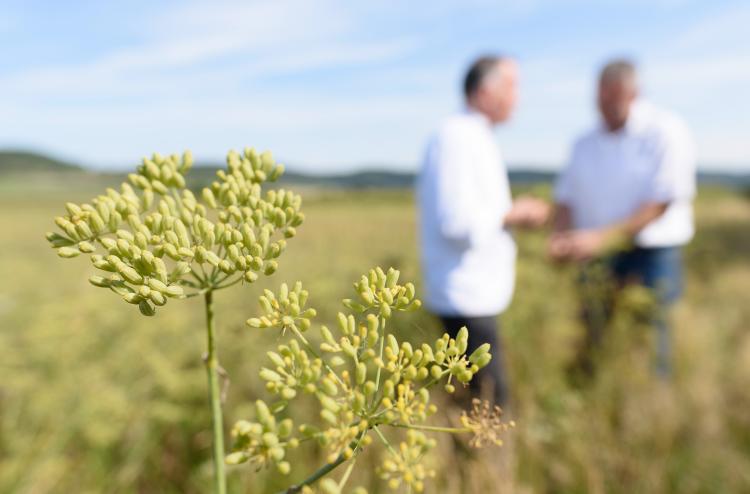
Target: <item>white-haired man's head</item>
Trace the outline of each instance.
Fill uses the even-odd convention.
[[[608,129],[613,132],[618,130],[625,126],[630,113],[631,105],[638,95],[637,71],[634,64],[630,60],[619,59],[608,62],[602,69],[599,76],[598,95],[597,101],[599,110]]]
[[[493,55],[480,57],[471,64],[464,79],[464,94],[468,105],[483,114],[494,124],[506,121],[510,118],[518,98],[518,65],[512,58]]]

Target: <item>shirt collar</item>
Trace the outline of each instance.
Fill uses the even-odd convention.
[[[630,135],[638,132],[644,125],[648,118],[648,111],[650,107],[649,103],[643,100],[638,99],[631,104],[628,117],[624,127],[614,132],[610,131],[603,120],[600,123],[600,128],[604,134],[615,136]]]
[[[493,125],[490,119],[486,115],[474,108],[469,105],[466,105],[463,110],[463,113],[476,119],[481,122],[489,128],[492,129]]]

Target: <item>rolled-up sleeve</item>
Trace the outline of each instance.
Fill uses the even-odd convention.
[[[695,153],[690,133],[683,125],[675,123],[664,130],[657,139],[655,148],[656,158],[656,164],[654,174],[647,195],[647,200],[655,202],[669,203],[680,200],[689,200],[694,197],[696,188],[695,169]]]

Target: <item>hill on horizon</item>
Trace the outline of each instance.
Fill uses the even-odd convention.
[[[318,174],[296,171],[292,166],[279,180],[280,185],[303,185],[339,188],[408,188],[414,185],[416,177],[415,172],[402,172],[373,168],[350,172]],[[62,173],[69,176],[76,173],[91,177],[115,177],[124,178],[126,172],[122,170],[102,171],[94,171],[79,165],[63,161],[38,152],[8,149],[0,151],[0,174],[28,175]],[[699,183],[736,187],[750,187],[750,172],[698,172]],[[553,182],[557,172],[531,168],[515,167],[508,171],[511,184],[528,185]],[[208,162],[197,162],[188,177],[191,188],[200,188],[214,180],[216,170],[223,167],[223,164]]]
[[[60,160],[41,153],[30,151],[9,149],[7,150],[0,150],[0,173],[56,172],[62,172],[66,173],[75,172],[87,172],[84,168],[78,165]]]

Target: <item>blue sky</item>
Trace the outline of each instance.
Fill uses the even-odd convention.
[[[298,170],[328,172],[376,166],[413,171],[419,162],[425,138],[438,120],[461,106],[459,83],[466,64],[479,53],[500,52],[517,56],[521,65],[521,101],[513,121],[497,132],[507,162],[556,169],[565,159],[571,138],[595,122],[593,99],[594,77],[601,62],[612,55],[631,55],[642,67],[643,91],[652,101],[682,114],[694,132],[703,169],[750,170],[750,2],[738,1],[646,0],[603,0],[411,1],[279,0],[264,2],[127,1],[123,2],[0,1],[0,147],[34,148],[98,168],[131,167],[143,154],[191,149],[199,159],[220,159],[227,149],[249,145],[268,150]]]

